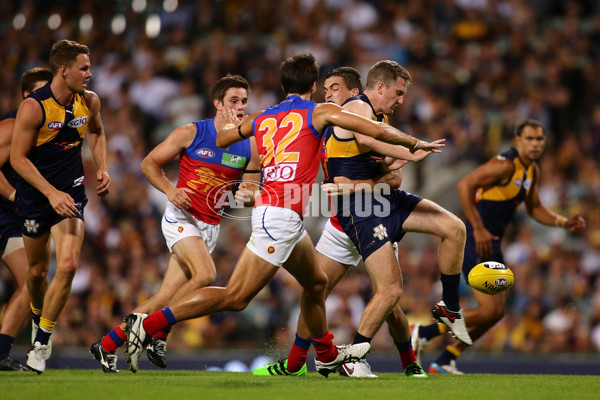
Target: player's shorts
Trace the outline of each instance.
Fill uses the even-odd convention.
[[[210,224],[200,221],[186,211],[178,208],[170,202],[168,202],[162,219],[161,226],[163,234],[170,252],[173,253],[173,246],[179,241],[187,237],[199,237],[203,239],[210,253],[214,250],[220,230],[220,225]]]
[[[328,219],[323,232],[315,248],[320,253],[329,258],[342,264],[356,266],[360,262],[361,257],[351,239],[344,232],[340,231],[333,226],[330,219]]]
[[[14,209],[11,209],[11,207],[4,207],[3,204],[0,204],[0,254],[2,254],[6,247],[8,240],[13,237],[21,237],[21,221],[16,214]]]
[[[381,201],[374,198],[373,209],[384,209],[389,211],[380,216],[374,213],[370,213],[365,216],[355,212],[350,212],[348,216],[338,212],[338,219],[344,231],[351,239],[363,260],[365,260],[374,252],[388,242],[399,242],[405,234],[402,231],[402,225],[422,198],[401,190],[394,190],[388,195],[384,195]]]
[[[275,266],[281,266],[289,257],[296,244],[303,239],[306,234],[301,216],[296,212],[290,209],[271,206],[259,206],[252,209],[252,234],[246,246],[256,255]]]
[[[471,224],[467,222],[466,224],[466,239],[462,271],[465,278],[468,282],[468,275],[472,268],[480,262],[489,261],[494,261],[502,263],[505,263],[503,254],[501,248],[501,239],[496,240],[492,240],[492,254],[488,257],[482,260],[477,254],[475,240]]]
[[[37,237],[50,232],[52,227],[68,217],[58,215],[46,197],[40,194],[24,199],[20,198],[17,191],[17,214],[21,222],[21,232],[24,236],[33,237]],[[75,205],[78,211],[75,217],[84,221],[84,208],[88,201],[82,184],[81,187],[75,188],[67,193],[75,200]]]

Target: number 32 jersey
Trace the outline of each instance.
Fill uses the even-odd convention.
[[[320,163],[320,148],[322,133],[317,131],[312,123],[312,114],[316,104],[312,101],[303,99],[296,95],[291,95],[278,105],[269,108],[255,118],[253,122],[253,130],[257,143],[263,176],[263,184],[260,201],[256,205],[267,205],[291,209],[302,215],[307,203],[311,192],[311,188],[316,178]]]

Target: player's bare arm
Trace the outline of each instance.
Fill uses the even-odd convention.
[[[330,103],[322,103],[315,106],[313,114],[313,124],[317,130],[321,131],[327,125],[334,125],[355,132],[361,133],[391,144],[401,145],[408,148],[413,152],[419,149],[426,150],[430,150],[439,149],[445,146],[444,144],[421,141],[413,136],[406,134],[391,126],[376,122],[369,119],[344,110],[338,106]]]
[[[90,111],[90,119],[88,123],[87,134],[88,144],[90,147],[96,166],[96,177],[97,181],[96,194],[100,197],[106,196],[109,192],[111,182],[106,163],[106,138],[100,114],[101,103],[99,98],[94,92],[86,91],[84,97]]]
[[[34,165],[27,157],[28,154],[35,145],[38,137],[38,128],[42,121],[43,117],[41,107],[34,99],[25,99],[19,108],[15,122],[11,147],[10,158],[11,165],[19,175],[44,195],[47,197],[52,207],[60,216],[67,217],[75,217],[78,212],[73,199],[69,194],[58,190],[45,179]]]
[[[191,199],[188,194],[192,194],[193,190],[189,188],[176,188],[166,177],[161,167],[174,159],[185,149],[191,145],[196,133],[196,128],[194,124],[188,124],[177,128],[162,142],[151,151],[144,159],[141,164],[141,171],[150,183],[159,190],[167,195],[169,201],[179,208],[184,209],[191,207],[192,203]]]
[[[480,216],[476,209],[475,202],[475,196],[478,188],[486,188],[508,182],[514,171],[514,166],[512,162],[501,157],[495,157],[472,172],[461,179],[456,186],[463,209],[467,218],[473,227],[474,239],[475,237],[477,253],[481,257],[486,257],[490,255],[492,251],[492,240],[497,240],[498,238],[490,233],[484,226]]]
[[[540,200],[538,188],[539,176],[539,166],[534,163],[534,177],[531,189],[525,201],[526,208],[529,215],[538,222],[545,225],[561,227],[571,232],[579,232],[585,228],[586,224],[585,220],[578,214],[575,215],[569,218],[553,212],[546,207]]]
[[[264,111],[264,110],[255,113],[244,119],[240,125],[238,125],[230,121],[217,130],[216,146],[220,148],[225,149],[234,144],[254,135],[252,128],[252,123],[256,117]],[[219,111],[222,112],[227,113],[227,111]]]
[[[10,146],[14,121],[13,117],[0,121],[0,166],[8,162],[10,157]],[[0,170],[0,196],[4,197],[11,201],[14,201],[16,190],[8,181],[2,172]]]

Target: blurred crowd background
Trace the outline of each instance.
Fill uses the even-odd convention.
[[[547,126],[548,146],[540,163],[542,174],[540,192],[543,203],[564,215],[583,214],[589,226],[583,235],[574,236],[561,229],[540,226],[521,209],[506,236],[504,245],[507,264],[516,274],[516,285],[511,289],[508,315],[475,346],[475,351],[562,352],[595,353],[600,351],[600,3],[596,0],[252,0],[97,0],[85,1],[7,0],[0,3],[0,115],[16,108],[21,101],[19,79],[28,68],[46,66],[51,45],[58,39],[73,39],[91,47],[91,87],[102,99],[102,117],[108,140],[108,161],[113,182],[110,195],[102,201],[94,196],[93,162],[87,154],[89,202],[85,212],[86,234],[81,260],[70,299],[53,336],[54,345],[88,346],[120,322],[127,313],[158,289],[169,257],[159,224],[167,197],[151,187],[140,172],[140,160],[176,126],[214,115],[210,90],[217,79],[230,72],[245,76],[252,85],[248,114],[282,100],[278,66],[285,57],[304,52],[314,53],[324,73],[343,64],[357,68],[365,79],[369,66],[381,59],[393,59],[407,67],[414,79],[402,106],[391,119],[394,126],[428,140],[447,138],[445,151],[404,169],[406,189],[431,199],[462,216],[454,185],[465,173],[510,146],[515,124],[523,118],[537,118]],[[243,313],[223,313],[178,324],[169,338],[169,348],[243,348],[288,347],[295,332],[299,287],[283,270]],[[399,259],[405,282],[402,304],[411,322],[430,323],[430,308],[441,296],[437,263],[438,241],[412,233],[399,245]],[[362,264],[343,279],[327,302],[328,322],[339,343],[351,341],[371,286]],[[250,221],[224,219],[214,259],[218,272],[217,285],[225,285],[250,233]],[[7,268],[0,269],[0,299],[7,301],[14,287]],[[316,243],[326,218],[307,217],[307,228]],[[374,340],[374,350],[394,349],[385,326]],[[463,291],[464,308],[474,302],[466,285]],[[175,164],[165,169],[169,177],[177,179]],[[27,344],[29,332],[25,330],[16,343]],[[436,339],[432,348],[441,348],[447,339]],[[323,100],[321,86],[314,99]]]

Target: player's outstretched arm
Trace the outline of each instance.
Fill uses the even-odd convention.
[[[586,221],[578,214],[568,218],[555,213],[550,210],[543,204],[541,202],[538,189],[539,175],[539,168],[536,163],[533,184],[528,196],[525,201],[527,211],[530,216],[540,223],[549,226],[554,226],[561,227],[571,232],[579,232],[586,227]]]
[[[240,142],[254,135],[252,124],[253,120],[263,111],[259,111],[247,117],[240,123],[239,119],[236,117],[232,110],[224,108],[218,112],[223,113],[225,123],[217,132],[216,145],[220,148],[225,149],[235,143]]]
[[[373,121],[369,119],[344,110],[335,104],[329,103],[322,103],[315,106],[313,117],[313,125],[320,131],[327,125],[335,125],[347,130],[370,136],[376,139],[387,143],[399,145],[406,147],[413,152],[419,149],[432,151],[444,147],[444,143],[431,143],[422,141],[391,126],[381,123]]]

